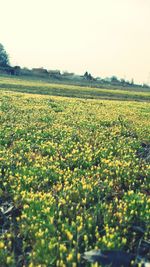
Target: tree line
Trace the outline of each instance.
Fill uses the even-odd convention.
[[[137,86],[141,86],[149,88],[150,87],[146,84],[140,85],[135,84],[133,79],[130,81],[128,81],[122,78],[122,79],[117,78],[116,76],[111,76],[113,77],[102,79],[104,78],[96,77],[96,78],[92,76],[92,74],[87,71],[82,75],[78,75],[66,71],[61,73],[61,71],[59,70],[48,70],[42,67],[43,68],[34,68],[30,69],[26,68],[22,68],[19,66],[11,66],[9,59],[9,56],[4,47],[0,42],[0,74],[5,74],[14,75],[19,76],[17,75],[28,76],[35,76],[60,80],[66,80],[72,82],[83,82],[92,84],[99,84],[99,85],[103,84],[117,86],[124,86],[122,87],[128,86],[132,86],[136,87]]]

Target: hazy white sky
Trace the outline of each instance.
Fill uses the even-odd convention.
[[[95,76],[105,77],[115,75],[129,79],[134,78],[136,82],[150,82],[150,0],[0,0],[0,43],[2,43],[9,54],[11,63],[28,67],[45,67],[49,69],[55,69],[66,70],[81,74],[87,70]]]

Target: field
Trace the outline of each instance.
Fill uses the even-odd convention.
[[[17,266],[42,267],[53,266],[62,267],[93,266],[84,262],[82,256],[84,252],[93,249],[106,249],[126,251],[149,258],[147,245],[149,237],[150,205],[149,191],[150,161],[150,92],[142,92],[75,87],[68,85],[44,84],[40,82],[0,78],[0,97],[1,105],[0,122],[1,126],[0,133],[0,166],[1,170],[0,183],[0,266]],[[119,100],[108,100],[108,98],[117,99]]]
[[[66,84],[52,83],[46,81],[38,80],[37,81],[33,80],[20,78],[0,77],[0,90],[14,91],[17,92],[37,94],[48,95],[72,97],[90,99],[99,99],[130,100],[143,101],[150,102],[150,89],[148,88],[139,88],[130,87],[123,88],[125,87],[109,88],[93,88],[93,87],[70,85]]]

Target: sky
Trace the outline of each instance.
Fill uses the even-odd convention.
[[[9,55],[11,64],[29,68],[38,67],[42,67],[53,70],[58,69],[62,71],[67,71],[79,74],[84,74],[86,70],[91,73],[94,77],[110,77],[114,75],[120,78],[124,78],[130,81],[133,77],[136,83],[150,83],[150,0],[0,0],[0,41]]]

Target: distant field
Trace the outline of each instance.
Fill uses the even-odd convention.
[[[150,257],[144,241],[148,240],[150,216],[149,179],[150,175],[150,102],[150,93],[100,89],[51,84],[46,83],[4,78],[0,78],[0,171],[0,262],[1,266],[60,267],[93,266],[83,261],[82,255],[86,251],[94,248],[127,251],[131,252],[135,255],[142,252],[143,257]],[[146,102],[103,100],[98,98],[133,99]]]
[[[78,98],[95,99],[101,99],[128,100],[145,101],[149,102],[150,100],[150,90],[146,88],[142,88],[142,92],[134,88],[111,89],[89,87],[71,85],[59,84],[50,83],[42,81],[29,80],[20,78],[16,79],[17,78],[0,77],[0,90],[13,91],[19,92],[36,94],[51,95],[55,96],[74,97]]]

